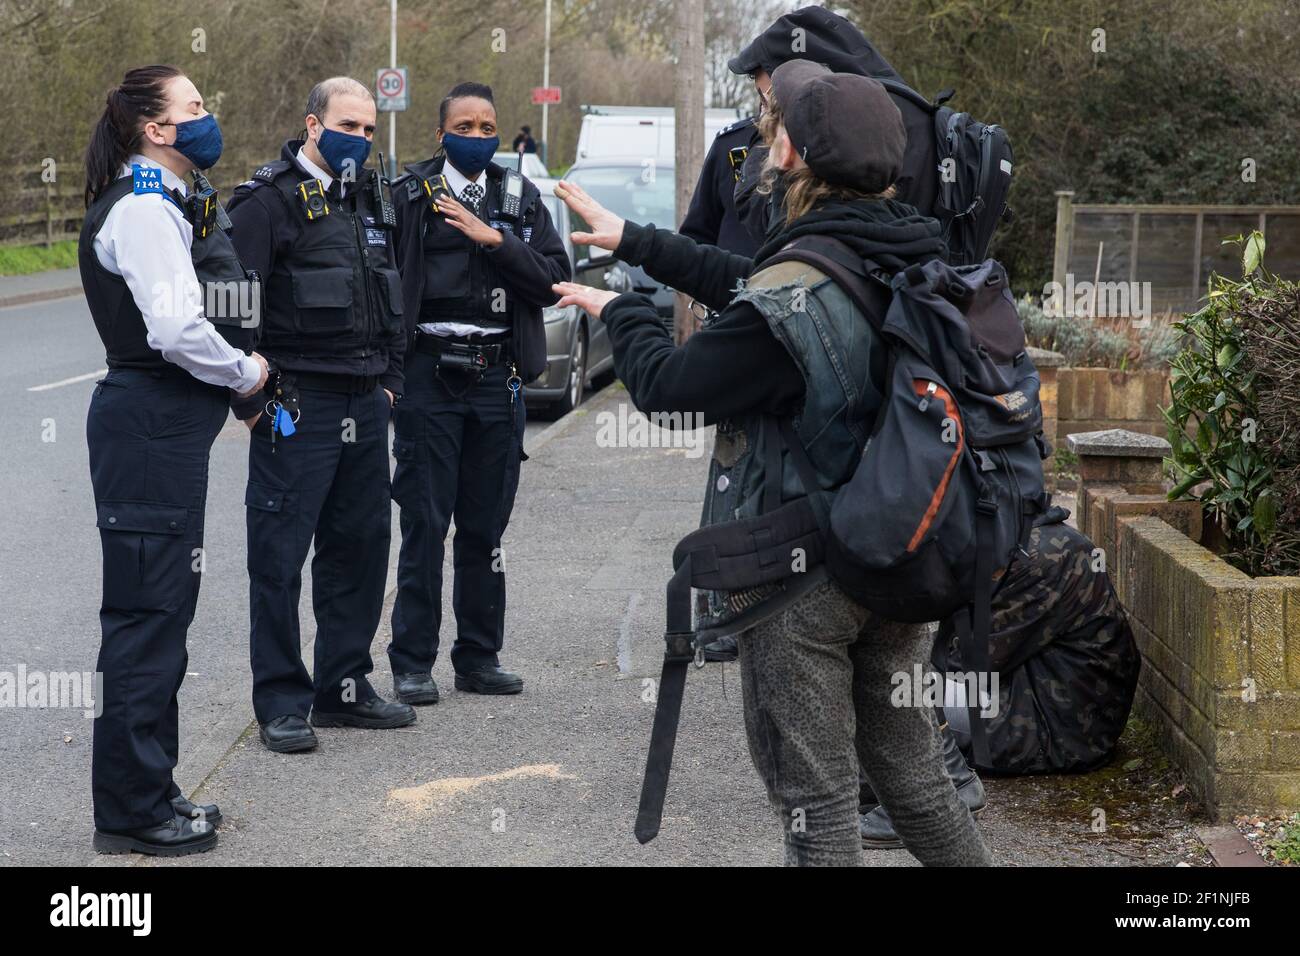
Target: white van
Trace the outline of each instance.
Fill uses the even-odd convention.
[[[582,106],[584,113],[577,146],[577,160],[611,156],[640,156],[667,162],[673,162],[675,146],[675,110],[669,107]],[[741,118],[740,110],[734,108],[713,108],[705,110],[705,134],[704,145],[706,151],[718,132]]]

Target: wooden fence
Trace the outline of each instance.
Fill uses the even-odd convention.
[[[0,245],[41,244],[47,246],[59,241],[76,238],[84,215],[82,196],[84,181],[79,169],[74,175],[66,173],[64,164],[56,167],[58,174],[55,182],[46,182],[39,167],[21,172],[14,187],[5,189],[0,199]]]
[[[1192,312],[1206,293],[1211,272],[1234,278],[1240,277],[1241,248],[1222,244],[1226,238],[1259,229],[1266,238],[1265,267],[1270,271],[1287,279],[1300,279],[1300,205],[1246,206],[1212,205],[1181,205],[1073,204],[1073,191],[1058,191],[1053,281],[1062,289],[1085,283],[1149,283],[1148,314]]]

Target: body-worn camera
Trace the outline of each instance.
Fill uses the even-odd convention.
[[[300,202],[309,221],[315,221],[328,215],[330,211],[327,201],[324,186],[317,178],[298,183],[297,190],[299,194]]]
[[[187,201],[187,217],[197,239],[206,239],[216,227],[229,232],[233,225],[218,200],[218,192],[201,172],[194,170],[192,176],[194,187]]]
[[[748,146],[740,146],[730,148],[727,154],[735,182],[739,182],[741,178],[743,166],[748,154]]]
[[[440,197],[455,198],[445,175],[440,174],[428,179],[422,180],[423,189],[429,199],[432,210],[438,212],[437,204]]]

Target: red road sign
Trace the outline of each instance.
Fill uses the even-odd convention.
[[[561,87],[537,87],[532,89],[531,101],[534,105],[547,104],[559,104],[561,101]]]

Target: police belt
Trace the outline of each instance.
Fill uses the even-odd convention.
[[[445,356],[454,364],[484,368],[510,361],[509,340],[484,343],[468,339],[439,336],[416,331],[413,347],[415,350],[441,359]]]
[[[371,394],[380,383],[379,375],[356,375],[287,371],[282,372],[286,379],[290,379],[299,389],[305,389],[355,395]]]

